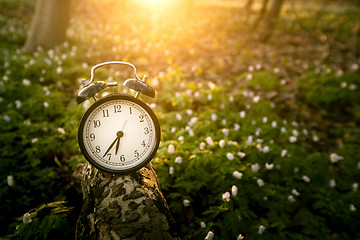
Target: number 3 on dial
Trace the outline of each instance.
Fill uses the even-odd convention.
[[[79,145],[82,152],[86,159],[94,166],[106,172],[113,173],[124,173],[137,170],[146,165],[154,156],[159,146],[160,138],[160,129],[158,121],[154,113],[145,103],[138,99],[128,95],[116,94],[101,99],[93,104],[84,114],[80,122],[78,137]]]

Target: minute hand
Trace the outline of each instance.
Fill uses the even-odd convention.
[[[110,151],[114,144],[118,141],[119,143],[120,137],[117,137],[112,143],[109,147],[105,153],[103,157],[104,158],[109,151]]]

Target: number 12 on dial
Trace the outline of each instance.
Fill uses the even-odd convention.
[[[104,171],[111,173],[124,173],[137,170],[146,165],[154,156],[159,146],[160,138],[160,129],[158,121],[155,115],[148,105],[138,99],[128,95],[116,94],[101,99],[93,104],[84,114],[80,122],[78,137],[80,148],[86,159],[94,166]]]

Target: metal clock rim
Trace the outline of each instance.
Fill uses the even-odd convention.
[[[115,174],[123,174],[133,172],[138,170],[147,165],[155,155],[158,149],[160,143],[161,135],[160,127],[159,122],[155,114],[152,110],[147,104],[136,98],[130,95],[122,94],[117,94],[109,95],[105,97],[100,99],[92,104],[86,111],[81,118],[78,130],[78,141],[80,149],[86,160],[92,165],[98,169],[108,173]],[[146,112],[148,112],[151,118],[154,123],[155,129],[155,146],[150,154],[145,161],[138,165],[129,169],[123,170],[115,170],[107,168],[99,164],[90,156],[86,150],[84,143],[83,138],[84,129],[86,121],[90,114],[99,106],[107,102],[114,100],[125,100],[130,101],[141,106]]]

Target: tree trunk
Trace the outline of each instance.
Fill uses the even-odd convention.
[[[66,31],[69,23],[70,13],[70,0],[37,0],[35,12],[30,30],[28,34],[26,42],[25,41],[24,49],[29,52],[34,52],[39,47],[46,49],[50,49],[61,43],[65,41],[66,37]]]
[[[275,24],[279,16],[282,5],[284,1],[285,0],[273,0],[269,11],[265,18],[264,18],[262,30],[260,37],[260,41],[265,42],[271,37]]]
[[[99,240],[106,239],[155,239],[177,239],[174,229],[175,226],[165,199],[161,192],[156,173],[150,164],[136,172],[126,175],[119,175],[104,173],[87,163],[82,167],[81,176],[83,199],[83,207],[78,220],[76,230],[76,239],[95,239]]]
[[[266,13],[268,2],[268,0],[263,0],[262,8],[261,9],[256,20],[255,21],[253,25],[253,28],[254,30],[257,29],[258,26],[261,21],[265,15]]]

